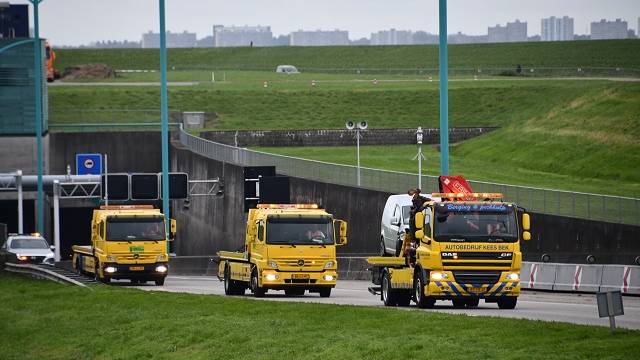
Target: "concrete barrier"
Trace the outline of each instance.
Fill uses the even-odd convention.
[[[553,288],[553,290],[562,291],[575,291],[598,292],[601,284],[603,269],[603,265],[591,265],[569,264],[558,264],[556,270],[556,276]]]
[[[525,288],[530,289],[553,290],[553,286],[555,282],[557,264],[543,263],[531,263],[525,262],[521,271],[522,287]],[[522,275],[526,273],[526,277]]]
[[[338,257],[338,273],[339,279],[350,280],[370,280],[371,276],[369,271],[367,271],[368,266],[369,267],[365,257]]]
[[[601,282],[600,291],[620,291],[624,294],[640,294],[640,266],[632,266],[613,265],[609,266],[605,266],[604,269]]]
[[[208,275],[215,276],[217,273],[217,263],[215,257],[201,256],[179,256],[177,257],[171,257],[169,261],[169,273],[172,275]]]

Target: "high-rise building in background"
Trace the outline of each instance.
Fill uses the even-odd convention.
[[[599,22],[591,22],[591,40],[614,39],[626,39],[628,36],[628,26],[627,22],[620,19],[616,19],[615,21],[608,21],[603,19]]]
[[[574,19],[567,16],[561,18],[557,18],[553,16],[549,18],[543,18],[541,21],[541,41],[568,41],[574,39]]]
[[[197,41],[196,34],[185,31],[181,33],[173,33],[167,30],[166,35],[166,44],[167,48],[189,48],[196,47]],[[142,35],[141,48],[160,48],[160,34],[150,31]]]
[[[482,43],[487,43],[487,39],[488,39],[487,35],[467,35],[460,32],[456,34],[448,34],[448,43],[453,44],[461,44]]]
[[[270,26],[234,26],[226,27],[222,25],[213,25],[213,33],[214,47],[241,47],[245,46],[266,47],[275,45],[272,32]]]
[[[408,45],[413,44],[413,34],[411,31],[397,30],[393,28],[389,30],[380,31],[371,34],[370,41],[371,45]]]
[[[527,41],[527,22],[521,22],[517,19],[515,22],[509,23],[505,26],[497,25],[494,27],[488,27],[487,41],[491,43],[508,42],[523,42]]]
[[[337,29],[332,31],[324,31],[320,30],[312,31],[306,31],[300,30],[290,33],[290,46],[329,46],[350,45],[348,31],[342,31]]]

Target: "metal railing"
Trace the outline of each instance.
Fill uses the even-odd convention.
[[[640,199],[538,188],[477,181],[468,181],[476,192],[502,192],[506,201],[514,202],[530,211],[548,214],[636,225],[640,225]],[[243,166],[255,166],[274,165],[279,174],[337,184],[352,186],[357,185],[357,167],[304,159],[255,151],[214,142],[192,135],[181,129],[180,140],[183,145],[195,153],[211,159]],[[417,174],[382,170],[361,167],[361,187],[394,193],[403,193],[417,185]],[[424,175],[422,182],[425,192],[438,191],[438,176]]]

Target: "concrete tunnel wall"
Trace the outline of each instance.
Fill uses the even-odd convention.
[[[177,247],[178,255],[212,255],[219,250],[231,250],[240,248],[244,244],[243,171],[241,167],[208,159],[185,150],[174,149],[172,155],[172,171],[187,171],[193,180],[220,177],[225,181],[225,197],[221,199],[209,197],[193,198],[189,209],[185,210],[180,206],[174,206],[179,224]],[[542,214],[531,213],[533,231],[531,241],[521,243],[525,261],[539,261],[542,254],[550,254],[552,262],[585,263],[586,255],[594,255],[597,263],[633,264],[635,257],[640,255],[640,227],[636,226]],[[380,233],[380,221],[382,212],[389,193],[367,189],[332,184],[298,178],[290,178],[291,200],[298,203],[316,202],[337,218],[348,221],[349,245],[337,249],[341,255],[372,254],[377,252]]]

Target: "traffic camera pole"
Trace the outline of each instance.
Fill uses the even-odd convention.
[[[440,88],[440,137],[441,169],[441,175],[449,175],[449,148],[448,125],[448,63],[447,40],[447,0],[439,0],[439,58]]]
[[[170,230],[169,201],[169,187],[168,170],[169,166],[168,161],[168,107],[167,84],[167,59],[166,42],[165,19],[165,0],[159,0],[160,26],[160,53],[161,87],[161,125],[162,147],[162,204],[165,221],[165,233],[168,237]],[[169,253],[169,244],[167,241],[167,253]]]

